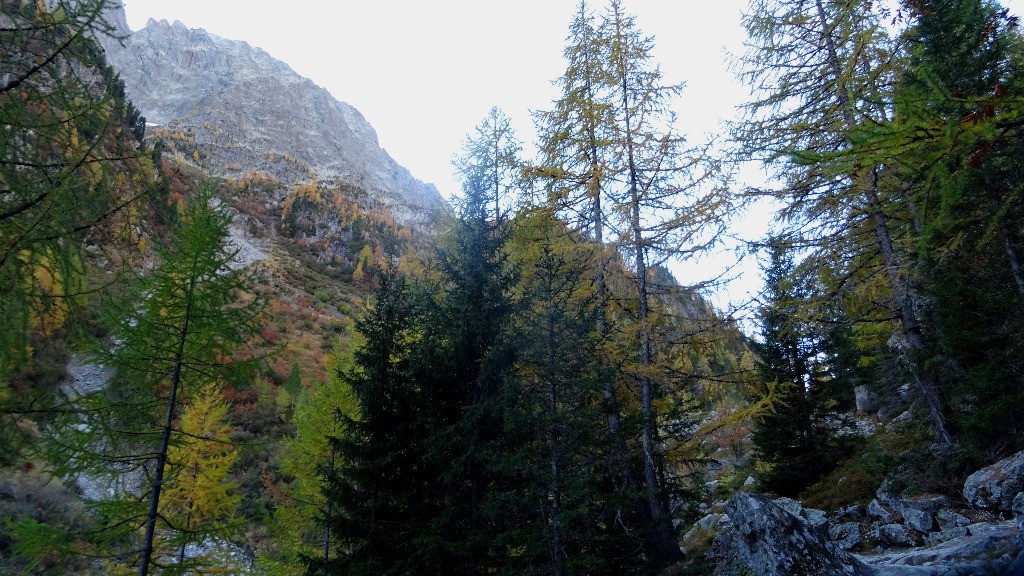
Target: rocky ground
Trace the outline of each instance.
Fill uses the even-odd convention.
[[[821,576],[925,576],[1024,575],[1024,538],[1020,532],[1024,517],[1024,451],[976,472],[964,484],[963,495],[968,507],[955,507],[945,496],[893,494],[885,483],[877,490],[876,498],[866,507],[854,506],[831,513],[802,507],[799,501],[786,498],[774,499],[743,492],[721,506],[722,512],[705,516],[685,539],[695,539],[694,530],[718,532],[707,555],[716,576],[776,576],[798,574]]]

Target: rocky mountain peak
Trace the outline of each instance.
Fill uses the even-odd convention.
[[[233,176],[253,169],[270,172],[286,167],[272,158],[286,158],[291,169],[277,175],[283,182],[315,176],[322,182],[342,180],[359,186],[374,199],[388,206],[397,221],[418,223],[446,204],[435,187],[417,180],[380,147],[376,132],[357,109],[333,97],[328,91],[293,71],[289,66],[246,42],[221,38],[202,29],[192,29],[178,21],[172,22],[150,20],[145,27],[129,35],[123,42],[104,40],[109,61],[120,73],[130,97],[150,123],[190,131],[202,156],[204,167],[218,175]],[[127,26],[122,6],[109,11],[107,20],[118,27]]]

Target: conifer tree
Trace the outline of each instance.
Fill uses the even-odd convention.
[[[315,382],[299,392],[291,420],[296,434],[284,442],[281,471],[288,480],[279,487],[281,500],[275,508],[271,530],[274,535],[275,551],[260,558],[260,568],[269,573],[298,574],[303,570],[302,557],[329,560],[339,538],[327,523],[310,523],[309,518],[334,518],[335,512],[323,493],[323,477],[333,477],[341,462],[337,448],[331,439],[342,437],[343,420],[359,420],[355,397],[348,379],[354,371],[353,350],[362,345],[357,336],[348,334],[336,342],[328,361],[327,382]]]
[[[905,32],[909,62],[897,88],[897,115],[892,122],[865,136],[865,144],[894,158],[916,207],[915,220],[921,284],[931,297],[924,311],[933,330],[928,341],[931,370],[955,384],[947,392],[956,421],[972,446],[987,447],[994,432],[1004,436],[1010,446],[1022,446],[1024,430],[1011,424],[1019,413],[1020,355],[1007,335],[1024,321],[1019,311],[1024,292],[1021,252],[1024,245],[1018,224],[1024,216],[1016,159],[1020,153],[1020,106],[1013,99],[1024,87],[1017,69],[1021,58],[1021,41],[1013,19],[995,3],[981,0],[938,0],[908,7],[913,25]]]
[[[168,473],[167,489],[160,501],[160,516],[166,533],[161,535],[161,542],[166,543],[177,556],[177,563],[164,572],[186,573],[193,571],[208,573],[225,572],[237,568],[227,554],[217,554],[216,549],[222,551],[230,536],[239,497],[236,484],[230,478],[231,469],[239,455],[230,440],[232,430],[227,421],[229,405],[224,401],[222,392],[216,384],[210,384],[201,389],[184,409],[179,422],[177,442],[170,446],[167,453]],[[198,556],[192,557],[188,554],[189,544],[209,545]]]
[[[138,559],[136,566],[140,575],[146,575],[155,562],[169,560],[155,557],[161,497],[167,474],[168,452],[178,435],[177,423],[181,404],[199,393],[204,386],[246,376],[257,360],[246,356],[246,347],[257,332],[260,302],[244,296],[249,277],[243,269],[233,268],[236,251],[225,244],[231,215],[213,196],[213,185],[203,184],[181,213],[168,246],[158,248],[159,263],[120,299],[107,303],[112,335],[120,344],[112,351],[101,351],[99,362],[115,368],[118,374],[109,388],[77,399],[84,411],[69,415],[69,421],[56,426],[52,444],[61,473],[71,475],[83,473],[122,479],[146,475],[143,494],[127,489],[95,504],[109,521],[111,538],[121,535],[121,545],[129,545]],[[138,526],[146,528],[141,544],[121,531]],[[126,309],[124,302],[136,304]],[[139,496],[147,497],[147,507]]]
[[[333,473],[326,473],[326,496],[334,516],[325,519],[338,539],[338,552],[333,559],[310,561],[314,574],[340,569],[353,574],[404,574],[450,572],[481,574],[508,569],[519,560],[510,551],[516,530],[529,525],[523,518],[523,469],[515,466],[524,419],[519,418],[519,399],[510,386],[514,354],[504,340],[512,309],[507,293],[512,281],[502,250],[507,233],[501,203],[495,207],[495,166],[492,145],[466,147],[474,153],[457,161],[462,175],[464,195],[457,214],[439,239],[437,252],[416,299],[404,279],[390,271],[382,276],[375,303],[358,326],[366,342],[356,353],[350,381],[358,406],[358,419],[347,419],[336,442],[340,464]],[[493,143],[492,134],[483,129],[483,141]]]
[[[535,555],[534,567],[547,566],[551,574],[616,574],[637,569],[642,563],[636,552],[642,545],[629,531],[636,524],[630,513],[618,516],[624,495],[617,490],[620,469],[604,465],[615,442],[605,431],[604,385],[609,379],[599,343],[602,337],[594,319],[598,312],[597,288],[590,279],[599,247],[581,238],[554,215],[552,207],[540,207],[517,215],[508,249],[520,277],[513,290],[518,312],[513,323],[517,353],[515,377],[525,403],[523,410],[532,422],[533,441],[520,446],[525,453],[515,464],[536,471],[523,489],[525,497],[541,496],[543,517],[530,519],[530,530],[521,536]]]
[[[356,325],[364,340],[354,353],[354,366],[338,375],[350,385],[358,409],[353,413],[335,412],[342,429],[329,438],[333,450],[318,464],[324,480],[322,522],[331,535],[333,552],[309,558],[310,574],[409,574],[441,568],[442,551],[426,543],[439,510],[438,469],[427,468],[433,432],[431,425],[434,398],[414,379],[415,353],[419,336],[412,295],[403,277],[384,273],[373,303]]]
[[[488,202],[493,204],[492,218],[496,223],[507,219],[512,206],[513,198],[518,195],[521,188],[521,182],[519,154],[521,150],[521,143],[516,136],[509,119],[498,107],[492,107],[485,118],[480,121],[463,143],[462,152],[454,164],[463,182],[478,188],[489,197]]]
[[[0,312],[7,326],[0,334],[0,400],[13,370],[25,366],[30,358],[29,340],[33,333],[51,336],[85,300],[85,269],[80,250],[88,233],[104,230],[128,231],[129,206],[152,182],[152,166],[146,154],[140,153],[144,120],[125,98],[123,84],[109,66],[95,37],[113,34],[113,28],[103,17],[109,3],[103,0],[3,3],[0,8],[4,24],[0,33],[0,70],[4,70],[0,85]],[[30,401],[46,402],[33,393]]]
[[[669,513],[665,488],[659,478],[655,446],[658,440],[654,400],[663,384],[658,373],[658,351],[654,336],[649,273],[666,259],[698,255],[718,240],[728,199],[716,180],[721,173],[704,149],[686,147],[685,140],[674,131],[674,115],[668,108],[683,86],[663,84],[660,69],[651,63],[653,42],[636,28],[634,17],[625,13],[619,1],[612,0],[598,34],[607,41],[606,64],[612,121],[609,146],[616,163],[611,170],[617,184],[613,198],[621,237],[620,246],[628,261],[635,284],[637,353],[634,377],[639,384],[641,431],[642,481],[650,524],[650,543],[659,562],[667,565],[681,558]]]
[[[884,278],[888,299],[865,320],[876,323],[880,317],[894,316],[906,366],[914,377],[939,444],[950,447],[954,442],[939,381],[925,368],[926,328],[920,315],[921,299],[912,273],[914,258],[907,245],[913,236],[913,205],[907,202],[905,184],[894,173],[888,159],[861,153],[854,133],[862,127],[883,124],[893,117],[891,89],[898,69],[896,49],[871,3],[848,3],[825,0],[806,2],[784,0],[779,2],[758,1],[743,19],[750,40],[741,77],[759,89],[757,99],[747,105],[747,117],[734,134],[744,157],[759,159],[776,170],[783,187],[772,193],[783,202],[782,217],[793,226],[802,244],[816,247],[812,257],[817,266],[837,269],[836,282],[877,288],[872,279]]]
[[[810,318],[800,310],[803,301],[815,297],[814,292],[819,290],[817,279],[794,263],[791,249],[784,243],[772,242],[765,274],[764,300],[758,314],[762,341],[756,346],[761,384],[760,399],[770,406],[756,417],[753,440],[758,459],[769,467],[761,476],[761,486],[767,491],[792,498],[818,480],[843,458],[849,447],[834,431],[853,394],[852,389],[859,383],[857,371],[846,368],[842,359],[835,356],[836,347],[828,340],[842,337],[840,318]],[[826,323],[831,323],[834,327],[825,329]]]
[[[607,338],[610,331],[608,323],[609,312],[607,279],[609,256],[605,245],[613,243],[605,231],[611,210],[610,134],[611,106],[607,99],[607,67],[604,62],[605,52],[596,28],[596,22],[585,1],[581,0],[572,21],[563,54],[567,64],[565,73],[556,81],[561,88],[561,95],[553,104],[553,110],[535,113],[539,135],[540,163],[532,175],[541,180],[550,191],[546,202],[600,249],[593,272],[597,301],[596,321],[601,338]],[[609,433],[614,439],[620,436],[620,413],[615,397],[614,380],[607,377],[604,390]]]

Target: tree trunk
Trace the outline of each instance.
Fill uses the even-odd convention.
[[[871,180],[864,193],[865,200],[885,266],[890,287],[896,306],[896,313],[910,352],[907,361],[915,378],[917,386],[925,399],[938,442],[948,447],[956,443],[949,429],[940,398],[939,388],[932,378],[926,374],[920,364],[920,355],[924,350],[923,331],[912,304],[908,287],[900,277],[899,270],[887,217],[882,210],[877,187],[878,166],[871,169]],[[842,69],[834,39],[821,0],[814,0],[822,37],[824,42],[833,76],[835,95],[847,127],[852,128],[856,123],[843,78]]]
[[[176,352],[166,413],[160,447],[157,456],[157,461],[146,524],[146,528],[138,572],[138,576],[147,576],[154,549],[155,526],[157,519],[164,472],[174,416],[177,393],[180,385],[185,343],[188,334],[193,292],[196,279],[192,279],[189,284],[186,299],[186,307],[179,335],[178,348]]]
[[[561,508],[559,424],[559,402],[557,378],[555,376],[557,362],[556,353],[556,336],[554,312],[554,300],[552,283],[554,270],[549,269],[545,279],[545,293],[547,312],[547,375],[549,383],[548,411],[551,418],[549,429],[550,470],[551,528],[551,546],[552,568],[554,576],[562,576],[563,570],[561,536]]]
[[[639,379],[641,390],[641,444],[643,460],[643,475],[646,503],[650,516],[649,539],[653,549],[664,566],[682,560],[682,556],[671,520],[659,497],[661,491],[654,454],[655,426],[653,411],[653,383],[647,371],[653,364],[653,349],[649,326],[649,296],[646,275],[645,241],[641,223],[638,175],[632,138],[632,128],[629,116],[628,79],[624,77],[622,86],[623,109],[626,116],[624,121],[629,175],[631,223],[635,254],[634,263],[638,293],[640,336],[640,350],[641,374]]]
[[[955,445],[955,440],[949,429],[943,409],[937,384],[921,367],[919,357],[925,350],[923,332],[912,303],[908,288],[901,277],[886,216],[882,213],[876,186],[877,168],[872,170],[872,178],[871,187],[866,194],[871,218],[875,228],[876,238],[883,258],[883,262],[894,300],[897,304],[896,311],[908,350],[906,359],[914,376],[918,388],[925,400],[935,432],[937,442],[945,447]]]

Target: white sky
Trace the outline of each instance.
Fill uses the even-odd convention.
[[[181,21],[187,26],[256,45],[359,110],[376,130],[382,147],[421,180],[433,182],[446,197],[458,191],[450,163],[464,138],[494,105],[499,107],[510,117],[518,136],[529,145],[534,136],[531,110],[546,109],[558,94],[551,82],[565,72],[562,51],[577,0],[338,0],[327,2],[320,0],[123,0],[131,29],[142,29],[149,18]],[[695,142],[721,131],[721,120],[734,117],[735,107],[750,95],[727,70],[727,51],[740,54],[744,35],[739,18],[747,0],[623,0],[625,10],[636,16],[639,30],[655,38],[654,60],[660,64],[666,83],[687,82],[678,106],[678,126]],[[758,285],[758,267],[752,259],[743,267],[741,280],[713,298],[721,309],[742,299]],[[674,269],[684,284],[709,278],[723,262]],[[756,238],[766,230],[770,215],[756,212],[745,216],[744,236]],[[589,0],[591,7],[603,11],[605,0]]]

